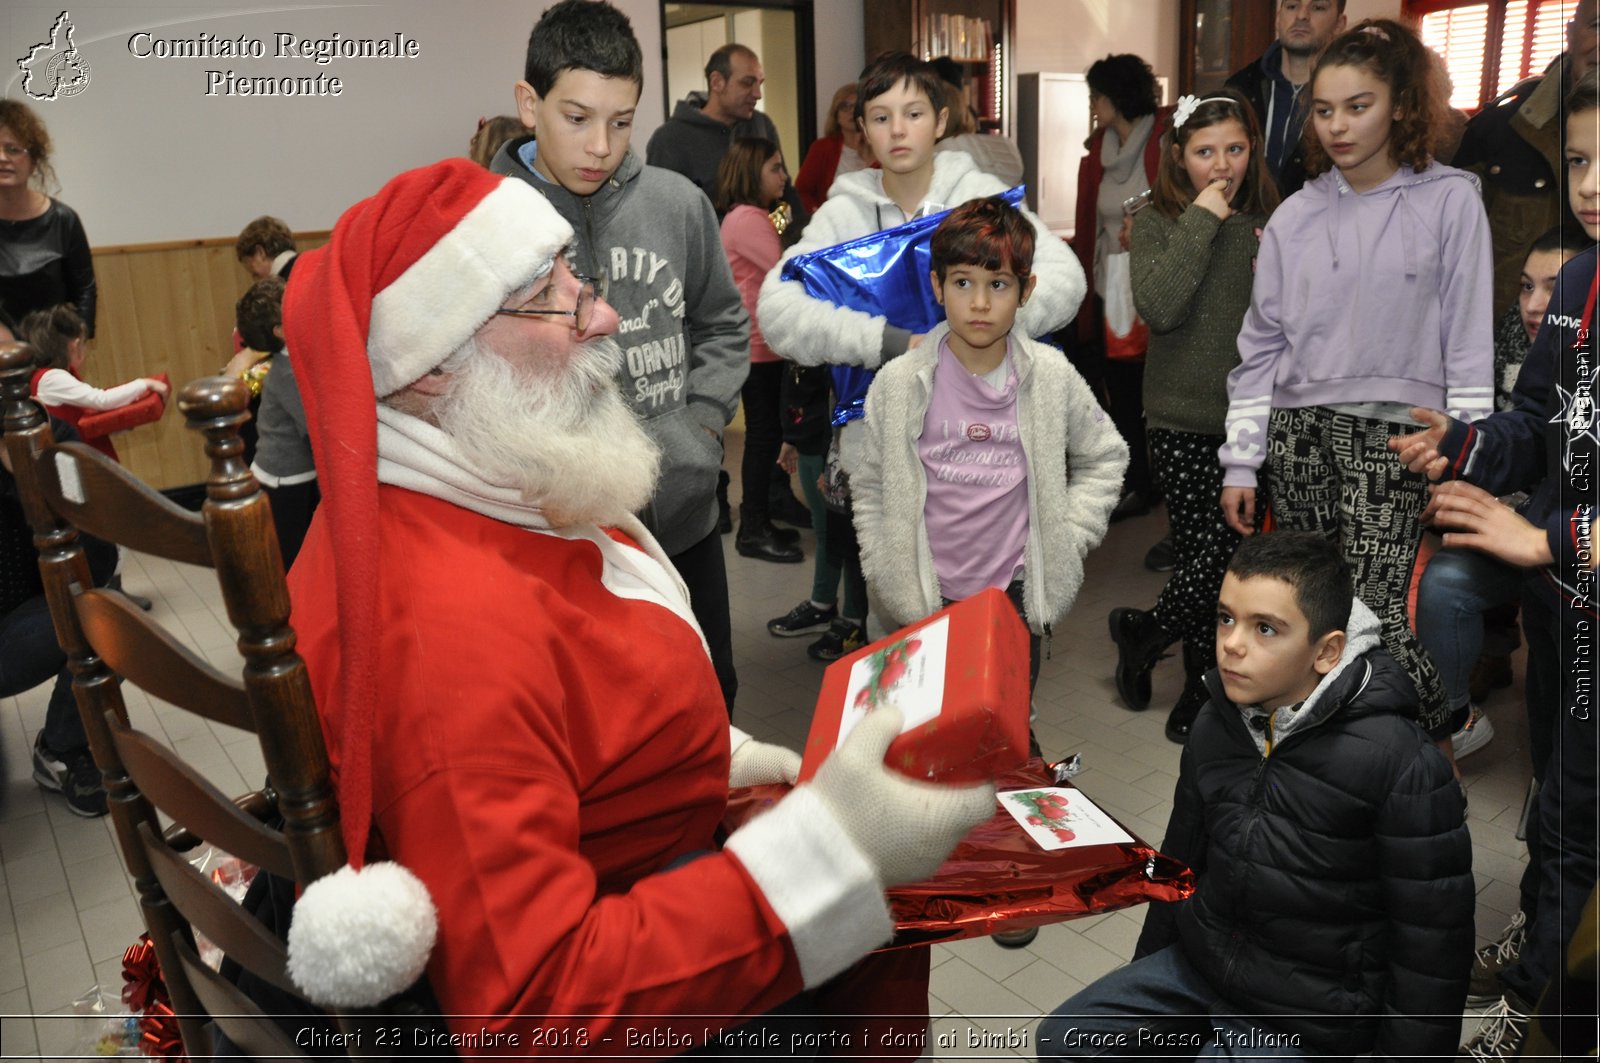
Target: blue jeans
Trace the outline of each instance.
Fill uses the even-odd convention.
[[[1438,668],[1451,711],[1465,707],[1469,703],[1471,674],[1484,646],[1484,612],[1496,606],[1515,603],[1520,600],[1523,572],[1473,549],[1441,549],[1433,555],[1422,575],[1417,598],[1417,637]]]
[[[0,619],[0,697],[14,696],[52,679],[55,683],[48,705],[42,730],[45,744],[54,752],[73,752],[87,748],[88,741],[71,687],[71,677],[66,667],[66,656],[58,644],[45,597],[40,595],[29,599]]]
[[[1174,945],[1135,961],[1103,977],[1058,1007],[1037,1029],[1039,1061],[1127,1058],[1258,1060],[1309,1059],[1297,1047],[1272,1044],[1297,1040],[1247,1016],[1242,1016],[1215,992]]]

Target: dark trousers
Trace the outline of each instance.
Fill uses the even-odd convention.
[[[1522,597],[1522,621],[1527,650],[1525,666],[1525,701],[1528,729],[1528,747],[1533,778],[1543,785],[1551,762],[1560,712],[1564,666],[1559,621],[1538,583],[1544,582],[1536,572],[1524,579]],[[1537,802],[1528,818],[1525,841],[1529,856],[1520,884],[1520,904],[1529,924],[1536,922],[1539,903],[1541,870],[1544,858],[1543,827]]]
[[[1560,715],[1554,723],[1554,745],[1546,765],[1536,811],[1539,827],[1537,910],[1529,916],[1527,936],[1518,962],[1501,974],[1503,983],[1527,1001],[1536,1001],[1560,965],[1600,872],[1597,866],[1597,836],[1600,832],[1597,804],[1600,800],[1600,728],[1595,705],[1592,657],[1580,662],[1570,651],[1562,656]],[[1550,1001],[1549,1010],[1555,1013],[1592,1013],[1595,999],[1590,995],[1579,999]],[[1582,633],[1569,624],[1562,624],[1568,638]],[[1593,640],[1592,619],[1586,638]]]
[[[728,712],[731,716],[739,684],[733,661],[727,572],[720,533],[714,528],[704,539],[669,559],[688,588],[692,610],[706,640]]]
[[[741,473],[742,497],[740,507],[741,521],[751,521],[754,527],[768,521],[772,477],[782,444],[780,389],[787,362],[752,363],[741,392],[745,421],[745,434]]]
[[[1216,604],[1226,569],[1241,537],[1227,525],[1220,504],[1223,474],[1218,454],[1225,437],[1164,429],[1149,430],[1150,450],[1166,496],[1175,565],[1152,610],[1163,631],[1181,638],[1204,662],[1207,670],[1215,665]]]
[[[1145,360],[1141,359],[1122,359],[1106,358],[1105,377],[1109,413],[1115,426],[1129,446],[1130,457],[1124,480],[1124,489],[1151,497],[1155,490],[1148,450],[1142,395]]]
[[[302,545],[314,513],[320,501],[320,489],[317,479],[303,483],[263,488],[269,499],[285,571],[291,567]]]
[[[1103,1058],[1200,1059],[1252,1060],[1306,1058],[1294,1047],[1249,1047],[1255,1042],[1270,1044],[1276,1031],[1254,1016],[1242,1015],[1211,987],[1174,944],[1108,973],[1062,1004],[1038,1026],[1038,1060],[1065,1061]]]
[[[39,595],[25,601],[0,620],[0,697],[14,696],[54,678],[55,684],[47,709],[43,730],[43,742],[54,752],[70,752],[87,748],[88,742],[71,688],[71,676],[66,667],[66,656],[58,644],[45,597]]]

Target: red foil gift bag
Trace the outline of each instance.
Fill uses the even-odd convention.
[[[895,704],[905,714],[905,729],[889,747],[885,763],[910,777],[953,784],[985,782],[1028,759],[1029,655],[1027,630],[1004,592],[990,588],[837,661],[826,670],[807,741],[800,779],[809,779],[859,720],[881,706]]]

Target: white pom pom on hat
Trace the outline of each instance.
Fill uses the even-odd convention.
[[[289,938],[289,975],[309,1000],[326,1007],[370,1007],[407,988],[422,974],[437,934],[437,912],[424,884],[400,864],[381,862],[363,868],[372,816],[372,750],[380,661],[376,400],[417,380],[452,354],[494,314],[508,294],[550,271],[555,258],[572,238],[572,228],[537,190],[517,178],[499,177],[462,158],[403,173],[340,217],[327,245],[301,254],[285,292],[284,327],[295,365],[323,493],[322,511],[335,547],[335,586],[341,650],[330,743],[337,755],[341,829],[349,865],[309,885],[295,905]]]
[[[425,886],[412,872],[396,862],[373,862],[358,870],[348,865],[310,884],[295,904],[288,938],[288,975],[309,1001],[327,1008],[370,1008],[411,986],[422,974],[437,935],[437,913]]]

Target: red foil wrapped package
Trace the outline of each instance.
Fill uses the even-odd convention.
[[[1047,851],[1034,842],[1020,824],[997,804],[995,815],[969,833],[930,880],[888,890],[896,927],[895,939],[887,948],[904,948],[1035,927],[1129,907],[1148,901],[1178,901],[1194,892],[1193,873],[1181,863],[1154,850],[1128,830],[1132,843],[1084,846]],[[784,797],[786,786],[760,786],[732,791],[723,826],[730,831]],[[1056,780],[1050,767],[1037,758],[998,777],[1000,791],[1071,785]]]
[[[139,399],[124,406],[112,410],[87,412],[80,419],[77,426],[81,437],[85,439],[96,438],[158,421],[164,412],[166,401],[157,391],[149,391]],[[158,373],[152,377],[171,387],[166,373]]]
[[[800,780],[809,779],[861,718],[882,705],[895,704],[905,714],[904,730],[889,748],[885,762],[909,777],[955,784],[986,781],[1026,761],[1028,746],[1029,684],[1028,632],[1004,592],[991,588],[870,645],[827,667],[806,745]]]

